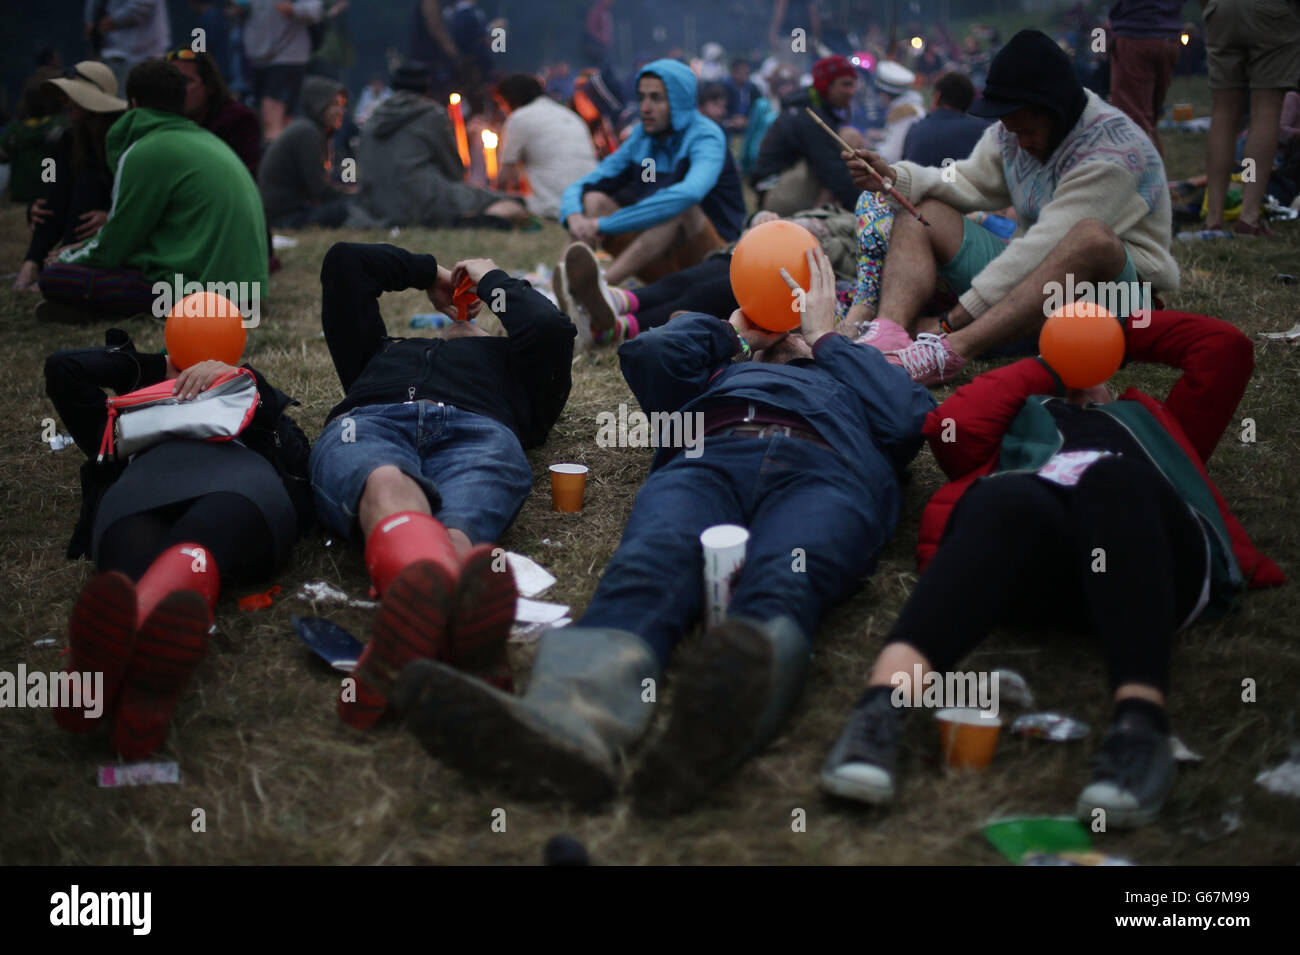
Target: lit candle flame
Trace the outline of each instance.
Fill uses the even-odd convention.
[[[498,172],[498,168],[496,151],[498,143],[498,135],[490,129],[484,129],[481,134],[481,138],[484,149],[485,171],[490,182],[495,183]]]
[[[1181,44],[1185,46],[1189,44],[1190,37],[1188,33],[1182,33],[1180,38]]]
[[[461,98],[460,94],[456,93],[452,93],[449,98],[450,105],[457,105],[461,102]]]
[[[923,39],[919,36],[913,36],[909,42],[913,49],[920,50],[923,45]]]

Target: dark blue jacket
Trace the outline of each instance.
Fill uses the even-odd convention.
[[[902,158],[920,165],[938,167],[942,166],[944,158],[950,158],[955,162],[968,158],[988,125],[987,121],[952,109],[940,108],[929,113],[910,127],[905,137]]]
[[[867,345],[857,345],[839,334],[827,334],[816,343],[813,361],[801,360],[789,364],[729,363],[738,350],[738,339],[728,322],[699,313],[679,317],[665,325],[645,331],[618,349],[622,372],[644,413],[700,410],[717,401],[756,401],[800,415],[841,455],[860,480],[860,492],[871,497],[879,511],[891,524],[897,519],[901,499],[897,473],[915,456],[923,440],[921,429],[935,403],[925,387],[910,380],[905,371],[887,362],[881,352]],[[660,447],[652,464],[652,470],[664,464],[673,450]]]

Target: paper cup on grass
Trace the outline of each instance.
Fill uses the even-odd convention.
[[[954,768],[985,769],[991,761],[1001,727],[1001,718],[987,715],[987,711],[971,708],[947,708],[938,711],[935,716],[939,726],[941,746],[947,766]]]
[[[1189,103],[1176,103],[1173,108],[1173,119],[1177,122],[1183,122],[1190,121],[1194,116],[1193,106]]]
[[[553,509],[558,512],[580,512],[582,507],[588,468],[582,464],[561,463],[550,465],[553,501]]]
[[[735,582],[744,564],[747,542],[750,536],[748,530],[742,526],[723,524],[706,529],[700,536],[704,560],[704,585],[705,607],[708,625],[713,626],[724,620]]]

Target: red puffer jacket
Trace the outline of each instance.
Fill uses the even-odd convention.
[[[1152,311],[1147,328],[1126,327],[1126,356],[1131,361],[1161,363],[1184,372],[1162,403],[1130,387],[1118,400],[1139,402],[1174,438],[1210,487],[1231,539],[1233,551],[1250,589],[1283,584],[1286,579],[1275,563],[1256,549],[1203,468],[1232,418],[1254,367],[1253,343],[1233,325],[1206,316],[1172,311]],[[974,480],[995,470],[1003,437],[1030,394],[1063,394],[1058,381],[1043,363],[1032,357],[982,374],[953,394],[927,417],[924,430],[936,459],[951,481],[932,496],[922,515],[917,554],[918,568],[923,571],[937,550],[952,509]]]

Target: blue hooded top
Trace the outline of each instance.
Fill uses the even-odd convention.
[[[639,122],[619,149],[601,162],[589,175],[571,184],[562,195],[560,222],[582,211],[582,196],[592,188],[609,195],[623,208],[598,220],[600,231],[606,235],[641,231],[674,217],[697,203],[722,237],[730,241],[739,237],[746,212],[740,175],[729,152],[723,129],[697,111],[697,82],[690,68],[675,60],[660,59],[647,64],[637,76],[654,75],[664,82],[670,109],[670,132],[659,136],[647,135]]]

